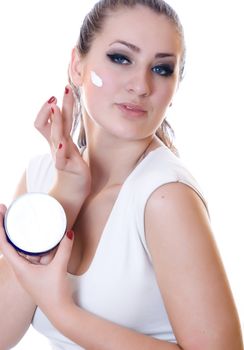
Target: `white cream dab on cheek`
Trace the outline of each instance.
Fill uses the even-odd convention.
[[[93,71],[91,71],[91,80],[94,85],[98,87],[102,87],[103,86],[103,82],[101,78],[102,77],[100,77]]]

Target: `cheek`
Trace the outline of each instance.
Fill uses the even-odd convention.
[[[90,83],[88,86],[90,91],[98,96],[99,94],[105,98],[105,96],[108,102],[113,100],[113,99],[116,95],[117,90],[119,87],[118,81],[118,77],[114,74],[115,75],[111,74],[111,71],[107,72],[106,70],[101,71],[92,70],[90,74]]]
[[[176,90],[176,85],[174,81],[170,81],[162,88],[157,90],[158,92],[156,96],[155,97],[155,103],[162,108],[167,108],[167,107],[171,102]]]
[[[157,127],[161,124],[167,113],[169,106],[172,101],[174,95],[175,89],[175,84],[170,83],[172,84],[165,85],[163,89],[162,87],[157,89],[157,94],[154,95],[151,101],[153,107],[154,113],[153,112],[154,117],[154,121],[157,125]]]
[[[112,73],[110,69],[109,71],[103,70],[104,71],[99,71],[99,73],[95,71],[92,73],[91,78],[92,83],[96,88],[100,88],[99,90],[105,95],[107,95],[107,97],[113,98],[114,94],[116,94],[116,91],[118,87],[118,75]]]
[[[100,71],[94,69],[89,72],[86,77],[83,84],[81,90],[83,107],[84,107],[90,116],[96,116],[93,114],[101,113],[105,107],[114,102],[114,97],[116,93],[116,79],[105,71]]]

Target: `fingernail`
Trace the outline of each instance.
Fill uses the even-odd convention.
[[[58,146],[59,151],[61,149],[62,149],[63,146],[61,142]]]
[[[68,230],[66,234],[69,239],[72,240],[74,236],[74,232],[71,230],[69,230],[69,232]]]
[[[54,114],[54,110],[52,106],[51,109],[52,114]]]
[[[69,92],[69,91],[68,87],[65,87],[65,94],[68,94]]]
[[[48,100],[49,105],[50,104],[54,102],[56,98],[53,96]]]

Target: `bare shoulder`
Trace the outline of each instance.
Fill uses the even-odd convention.
[[[237,350],[241,349],[241,339],[239,322],[231,291],[213,235],[206,208],[202,200],[196,192],[188,186],[181,183],[171,183],[160,187],[151,195],[146,206],[145,215],[145,235],[159,287],[177,339],[183,349],[233,349]]]
[[[176,182],[163,185],[155,190],[149,199],[146,206],[145,215],[146,222],[149,224],[148,226],[154,225],[170,229],[177,228],[178,224],[183,230],[183,225],[186,225],[188,229],[192,227],[197,224],[198,228],[198,233],[200,228],[210,229],[209,217],[205,206],[202,200],[195,190],[182,183]],[[180,235],[182,230],[177,230],[176,234]],[[151,230],[146,230],[146,233],[150,235]],[[188,230],[188,234],[192,233]]]
[[[149,218],[159,212],[163,215],[162,210],[167,211],[167,215],[171,214],[171,217],[177,216],[181,213],[185,215],[204,216],[205,220],[209,221],[208,218],[208,214],[205,205],[200,197],[194,189],[187,185],[179,182],[173,182],[161,186],[155,190],[149,199],[146,208],[146,213]]]

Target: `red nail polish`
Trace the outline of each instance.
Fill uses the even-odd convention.
[[[53,96],[48,100],[49,105],[50,104],[54,102],[56,98]]]
[[[54,114],[54,110],[51,106],[51,110],[52,114]]]
[[[69,92],[69,90],[66,86],[65,88],[65,94],[68,94]]]
[[[61,142],[58,146],[59,151],[61,149],[62,149],[63,146]]]
[[[69,239],[72,240],[74,236],[74,232],[71,230],[69,230],[69,232],[68,230],[66,234]]]

